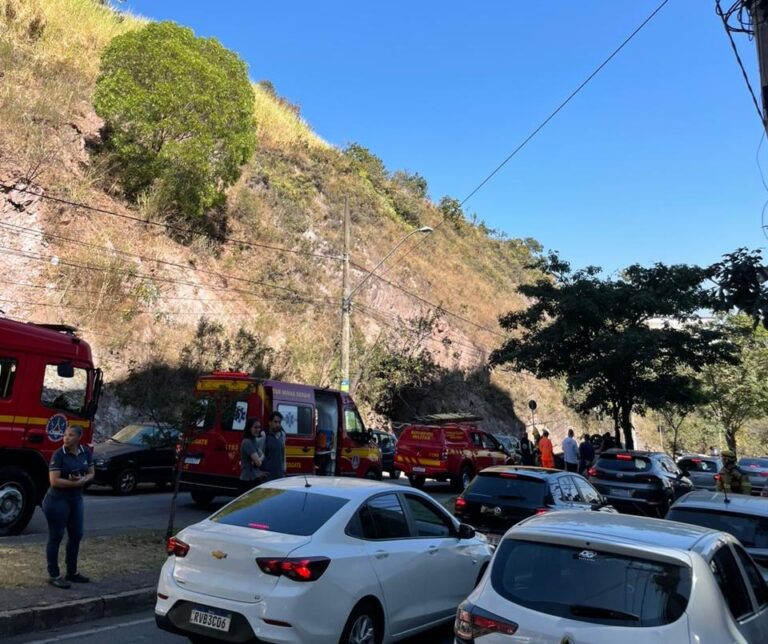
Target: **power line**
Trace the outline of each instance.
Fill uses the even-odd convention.
[[[315,257],[328,260],[341,261],[340,256],[304,251],[255,242],[243,239],[225,236],[215,237],[192,228],[185,228],[167,223],[157,222],[126,214],[50,195],[43,192],[37,192],[26,187],[6,186],[15,191],[36,196],[40,198],[72,207],[79,208],[101,214],[113,216],[149,226],[164,228],[181,234],[207,237],[228,244],[273,250],[273,251]]]

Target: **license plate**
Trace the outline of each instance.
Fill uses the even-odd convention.
[[[610,488],[609,496],[626,497],[632,497],[632,490],[628,489],[620,488]]]
[[[482,506],[481,507],[481,513],[493,514],[497,514],[497,515],[501,514],[501,507],[497,513],[495,508],[499,506],[490,506],[484,505]]]
[[[185,457],[184,462],[186,464],[196,465],[200,464],[201,460],[201,457],[196,457],[189,456]]]
[[[230,627],[231,617],[231,613],[210,608],[193,608],[190,615],[189,623],[224,632],[228,632]]]
[[[412,469],[413,472],[422,473],[423,473],[427,470],[426,469],[425,467],[418,466],[414,466]]]

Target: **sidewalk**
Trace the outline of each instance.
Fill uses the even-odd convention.
[[[34,588],[0,588],[0,640],[14,635],[36,631],[143,610],[154,605],[158,571],[149,570],[107,577],[85,584],[73,584],[70,589],[64,590],[49,586]]]

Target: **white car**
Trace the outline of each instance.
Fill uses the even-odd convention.
[[[456,643],[498,644],[512,642],[568,644],[607,644],[643,642],[658,644],[755,644],[768,641],[768,587],[751,558],[735,538],[726,533],[676,522],[634,516],[569,511],[541,515],[521,522],[506,533],[483,580],[458,609],[455,625]]]
[[[478,582],[493,553],[490,545],[470,527],[460,523],[424,493],[410,488],[363,479],[316,477],[291,477],[263,484],[235,500],[205,520],[183,530],[168,542],[169,557],[160,574],[155,611],[158,627],[187,636],[191,641],[255,641],[282,643],[378,644],[397,640],[452,620],[458,605]]]

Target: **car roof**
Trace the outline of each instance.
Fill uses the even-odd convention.
[[[259,488],[267,488],[293,490],[316,494],[324,494],[352,500],[362,500],[376,492],[402,492],[407,491],[422,494],[412,488],[363,478],[312,476],[299,476],[286,477],[261,484]]]
[[[595,512],[561,511],[538,515],[519,523],[508,532],[507,536],[520,536],[530,540],[549,540],[571,542],[586,539],[591,545],[608,544],[671,556],[684,560],[680,553],[691,551],[701,552],[707,549],[712,542],[721,539],[731,540],[727,534],[695,525],[654,518],[630,515]]]
[[[680,498],[673,504],[672,508],[687,507],[709,510],[714,510],[725,513],[737,513],[768,517],[768,498],[741,494],[729,494],[727,498],[729,503],[725,503],[726,495],[721,492],[713,492],[705,490],[696,490],[689,493]]]
[[[661,452],[656,452],[644,450],[630,450],[619,448],[611,448],[600,453],[599,456],[617,454],[629,454],[633,456],[649,457],[656,456],[663,456],[667,454]]]
[[[547,478],[552,475],[565,473],[564,471],[551,468],[545,468],[533,466],[518,466],[514,465],[504,466],[491,466],[480,471],[479,474],[489,474],[518,473],[541,478]]]

